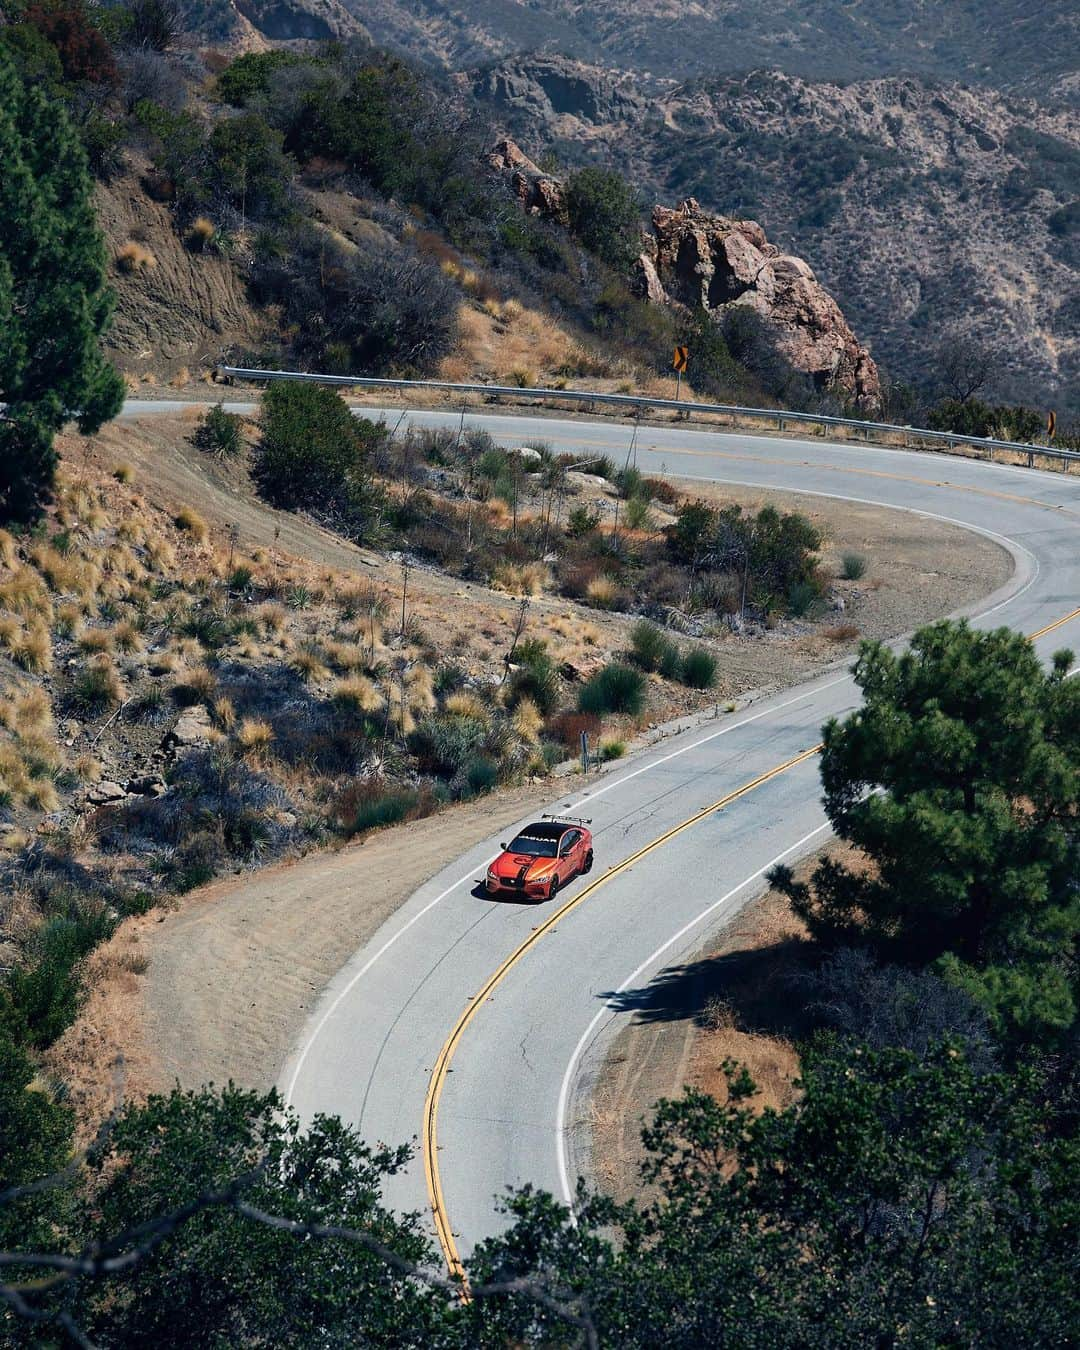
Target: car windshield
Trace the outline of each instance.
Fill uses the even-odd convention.
[[[523,834],[516,837],[511,843],[508,852],[535,857],[555,857],[557,852],[557,839],[543,838]]]

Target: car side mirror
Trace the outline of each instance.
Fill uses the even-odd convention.
[[[503,851],[507,851],[508,846],[506,842],[504,841],[500,843],[500,847]]]

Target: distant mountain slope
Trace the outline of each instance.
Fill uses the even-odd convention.
[[[458,68],[528,50],[562,53],[607,66],[680,79],[774,66],[809,79],[845,80],[911,73],[1023,91],[1048,98],[1080,97],[1076,76],[1080,31],[1080,7],[1072,0],[873,0],[777,0],[765,7],[753,0],[605,0],[599,4],[575,0],[471,0],[454,4],[436,0],[343,0],[377,39]]]
[[[977,334],[998,352],[998,392],[1042,407],[1053,399],[1080,408],[1080,111],[1049,109],[1017,97],[906,78],[865,81],[844,87],[768,72],[732,79],[693,82],[642,98],[633,81],[568,61],[525,58],[485,67],[471,76],[471,87],[532,155],[552,148],[563,161],[613,163],[652,200],[676,201],[690,195],[711,209],[761,220],[781,246],[808,258],[874,354],[895,375],[925,377],[936,344],[947,329]]]

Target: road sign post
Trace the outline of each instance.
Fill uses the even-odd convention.
[[[681,398],[681,382],[683,374],[688,368],[689,348],[683,344],[674,348],[673,360],[672,365],[677,374],[676,402]]]
[[[589,771],[589,761],[588,734],[585,730],[580,733],[581,760],[582,774],[587,775]]]

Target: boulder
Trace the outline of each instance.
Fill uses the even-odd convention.
[[[123,800],[127,794],[124,787],[114,781],[104,780],[89,789],[86,794],[86,801],[92,806],[103,806],[117,803]]]
[[[498,173],[509,177],[512,190],[526,212],[547,219],[552,219],[565,223],[566,212],[563,186],[560,180],[544,172],[509,138],[499,141],[488,157],[489,166]]]
[[[202,745],[208,743],[212,729],[209,712],[200,704],[184,711],[173,728],[166,735],[163,741],[163,746],[166,750]]]
[[[769,243],[761,226],[755,221],[739,221],[704,211],[691,197],[674,209],[655,206],[635,272],[639,294],[652,303],[671,303],[719,314],[732,304],[742,304],[758,312],[773,332],[778,348],[797,370],[866,412],[878,412],[881,401],[880,379],[871,354],[858,340],[833,297],[823,287],[804,258],[783,254]]]

